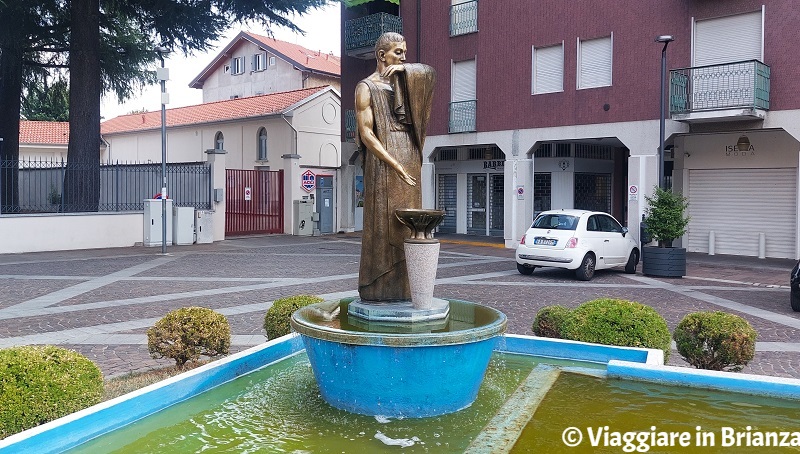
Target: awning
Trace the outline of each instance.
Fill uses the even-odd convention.
[[[370,2],[375,0],[342,0],[346,7],[351,7]],[[400,0],[384,0],[398,5],[400,4]]]

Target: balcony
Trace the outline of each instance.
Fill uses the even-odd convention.
[[[756,60],[733,63],[671,70],[669,85],[669,110],[671,119],[689,123],[735,121],[763,120],[769,107],[770,75],[770,67]]]
[[[345,142],[354,142],[355,140],[356,127],[355,110],[353,109],[346,109],[345,112],[344,122],[345,128]]]
[[[450,102],[449,127],[449,133],[453,133],[472,132],[476,131],[476,100],[468,100],[470,101]]]
[[[382,12],[354,19],[348,20],[345,25],[345,51],[348,56],[366,60],[374,59],[374,45],[378,38],[385,32],[394,32],[402,34],[402,19],[398,16]]]
[[[478,4],[477,0],[473,0],[451,5],[450,10],[450,37],[454,36],[477,32],[478,30]]]

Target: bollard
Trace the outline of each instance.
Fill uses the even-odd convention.
[[[713,231],[709,231],[708,255],[715,255],[715,232]]]
[[[763,233],[759,233],[758,259],[759,258],[763,259],[767,256],[765,254],[766,246],[765,233],[761,232]]]

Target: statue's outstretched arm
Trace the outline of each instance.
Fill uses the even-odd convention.
[[[356,86],[356,121],[360,139],[366,148],[380,159],[385,162],[394,169],[406,183],[412,186],[416,185],[416,179],[409,175],[404,168],[394,157],[389,154],[384,146],[375,134],[373,129],[374,123],[374,116],[371,104],[371,97],[369,89],[365,84],[361,83]]]

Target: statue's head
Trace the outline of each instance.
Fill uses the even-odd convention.
[[[405,42],[405,38],[401,34],[393,32],[386,32],[381,35],[378,39],[375,44],[374,50],[376,59],[380,60],[380,55],[381,51],[386,52],[390,51],[395,44]]]

